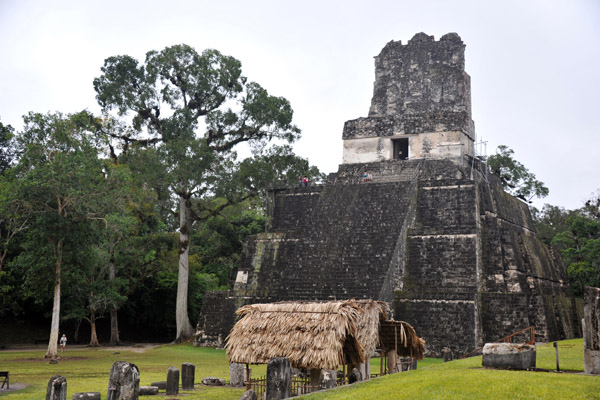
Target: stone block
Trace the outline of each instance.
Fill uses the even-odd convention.
[[[442,350],[442,354],[444,362],[452,361],[453,359],[453,354],[451,349],[447,347],[446,347]]]
[[[156,386],[140,386],[140,390],[139,394],[140,396],[145,395],[145,396],[150,395],[157,395],[159,390],[160,389]]]
[[[175,367],[170,367],[167,374],[166,389],[166,395],[177,395],[179,392],[179,374],[180,376],[179,370]]]
[[[279,357],[273,359],[268,362],[267,367],[266,398],[266,400],[278,400],[287,398],[291,396],[291,372],[289,358]]]
[[[139,383],[140,377],[138,367],[134,364],[124,361],[118,361],[113,364],[110,372],[107,396],[107,400],[137,400],[139,395]]]
[[[348,382],[351,384],[363,380],[363,376],[361,372],[358,368],[353,368],[350,373],[348,377]]]
[[[253,391],[255,390],[250,389],[243,393],[241,397],[240,396],[240,400],[257,400],[257,394]]]
[[[195,366],[190,363],[183,363],[181,370],[181,385],[183,390],[193,390],[195,382]]]
[[[244,387],[246,378],[246,371],[245,364],[239,363],[230,363],[230,385],[237,388]]]
[[[310,386],[315,387],[319,386],[318,385],[320,375],[321,371],[320,369],[311,369],[307,372],[309,373],[310,382]]]
[[[370,357],[366,357],[368,358],[362,363],[358,366],[359,370],[361,373],[362,377],[366,380],[370,378],[371,371],[370,370]]]
[[[201,380],[203,385],[210,386],[224,386],[225,384],[225,380],[217,377],[206,377]]]
[[[536,345],[505,343],[486,343],[483,349],[483,354],[482,363],[483,367],[508,369],[525,370],[534,369],[536,366]]]
[[[151,383],[151,386],[155,386],[158,387],[159,390],[166,390],[167,383],[165,382],[167,381],[161,381],[159,382],[155,382]]]
[[[600,351],[596,351],[584,349],[584,363],[585,373],[588,374],[600,375]]]
[[[66,400],[67,392],[67,379],[59,375],[51,377],[48,383],[46,396],[45,399],[48,400]]]
[[[101,400],[101,393],[99,392],[79,392],[81,393],[76,393],[72,395],[72,400]]]
[[[318,383],[319,389],[331,389],[336,387],[336,382],[337,374],[335,370],[322,369],[320,373],[319,379]]]

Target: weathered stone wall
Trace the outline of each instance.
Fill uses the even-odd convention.
[[[520,321],[536,327],[536,339],[540,341],[555,340],[559,338],[578,337],[581,333],[576,304],[570,293],[566,271],[558,254],[541,243],[535,236],[532,219],[527,207],[524,203],[503,192],[498,182],[490,175],[490,183],[480,183],[480,204],[482,252],[482,293],[482,308],[493,310],[495,306],[494,302],[487,304],[487,299],[506,298],[506,294],[527,299],[512,305],[514,317],[485,314],[483,322],[485,340],[489,341],[496,340],[511,333],[510,329],[517,326],[505,324],[507,320]],[[502,330],[493,329],[485,330],[490,326],[502,326],[502,322],[506,328]],[[528,327],[523,325],[519,330]],[[526,322],[522,316],[527,316]],[[503,335],[498,338],[493,335]]]
[[[464,354],[466,349],[474,349],[474,345],[478,340],[478,322],[476,318],[476,311],[477,303],[474,295],[470,294],[439,293],[415,294],[408,290],[399,292],[394,304],[394,319],[408,321],[415,329],[418,335],[426,340],[426,353],[433,356],[440,356],[444,347],[448,347],[456,354]]]
[[[541,341],[580,336],[580,328],[576,304],[570,294],[565,270],[558,255],[541,243],[535,236],[532,219],[526,204],[503,192],[494,176],[482,175],[476,167],[472,179],[466,175],[469,170],[448,162],[427,161],[420,176],[417,216],[408,236],[408,260],[403,290],[399,292],[396,302],[396,318],[410,321],[428,342],[428,351],[439,355],[444,346],[456,353],[464,353],[530,326],[536,326],[536,339]],[[440,335],[439,329],[455,320],[464,321],[465,328],[454,327]],[[442,305],[447,309],[448,315],[439,315]],[[456,293],[464,293],[465,298],[459,299],[452,296]],[[465,342],[466,337],[471,338],[470,342]]]
[[[310,186],[285,190],[277,190],[273,192],[273,211],[271,215],[271,231],[275,232],[282,231],[287,231],[294,232],[298,228],[304,225],[312,219],[319,201],[319,196],[323,186]]]
[[[407,244],[407,262],[401,291],[397,292],[394,318],[410,322],[427,342],[428,352],[439,355],[444,347],[449,347],[455,353],[464,353],[466,348],[474,348],[479,338],[477,307],[478,279],[478,265],[477,190],[473,180],[467,179],[463,170],[450,161],[425,161],[419,176],[417,210],[414,223],[408,233]]]
[[[401,41],[390,41],[375,59],[375,78],[374,91],[368,117],[347,121],[343,130],[344,147],[343,164],[374,162],[393,159],[393,140],[403,138],[409,142],[409,159],[461,157],[474,154],[475,127],[471,118],[470,77],[465,71],[464,45],[458,34],[452,33],[442,36],[438,42],[431,36],[421,33],[416,35],[404,46]]]
[[[370,298],[375,293],[380,296],[386,276],[393,276],[400,267],[401,259],[398,248],[403,242],[400,237],[407,224],[406,217],[410,208],[414,206],[414,183],[402,184],[398,182],[326,186],[321,192],[315,191],[304,197],[304,188],[277,192],[275,196],[276,211],[273,216],[272,223],[273,234],[258,235],[249,239],[241,270],[248,272],[248,288],[267,292],[275,300],[298,300],[356,298]],[[392,287],[383,296],[389,300],[393,298]],[[292,223],[284,219],[287,214],[291,216]]]
[[[203,301],[202,310],[198,323],[195,341],[195,345],[206,347],[221,347],[234,324],[236,320],[235,312],[239,306],[243,305],[243,301],[231,295],[229,291],[213,291],[205,294]]]
[[[390,41],[375,59],[375,70],[376,78],[374,92],[368,117],[397,116],[423,114],[434,115],[441,112],[471,112],[470,79],[465,72],[464,44],[459,36],[455,33],[446,34],[437,41],[431,36],[419,32],[404,46],[401,41]]]

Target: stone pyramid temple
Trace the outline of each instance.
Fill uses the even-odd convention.
[[[465,354],[522,329],[535,326],[536,341],[547,341],[581,336],[581,312],[571,294],[565,269],[558,253],[537,240],[528,205],[503,191],[499,182],[487,169],[485,158],[475,153],[476,134],[471,114],[470,77],[465,71],[465,45],[457,34],[451,32],[438,39],[420,32],[405,44],[398,41],[390,41],[376,58],[374,92],[368,117],[346,121],[343,132],[343,164],[320,185],[272,190],[270,196],[268,232],[248,238],[234,290],[206,294],[198,326],[197,343],[201,345],[221,345],[235,321],[234,311],[243,304],[291,300],[374,299],[389,302],[395,319],[409,322],[426,341],[428,354],[439,356],[445,346],[457,354]]]

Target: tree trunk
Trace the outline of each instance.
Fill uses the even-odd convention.
[[[79,332],[82,320],[81,317],[79,320],[78,318],[77,324],[73,337],[73,343],[78,343],[79,341]]]
[[[62,240],[58,240],[55,265],[55,281],[54,296],[51,326],[50,337],[47,352],[44,358],[59,358],[58,349],[59,327],[60,312],[61,280],[62,244],[63,246]]]
[[[110,327],[111,325],[110,334],[110,345],[119,345],[120,343],[118,324],[118,319],[117,308],[115,304],[110,311]],[[114,258],[114,245],[111,249],[110,259],[109,266],[109,280],[111,285],[114,285],[114,281],[116,276]]]
[[[189,270],[189,242],[191,226],[191,203],[189,197],[185,197],[180,195],[179,199],[180,205],[180,225],[179,248],[179,258],[178,281],[176,304],[176,337],[175,342],[179,342],[186,338],[190,337],[194,334],[194,330],[189,320],[187,308],[188,292]]]
[[[110,342],[111,345],[120,345],[121,343],[119,336],[118,321],[118,316],[116,308],[114,308],[110,310],[110,323],[111,327]]]
[[[98,341],[96,327],[96,321],[95,314],[94,310],[90,310],[90,321],[89,319],[91,331],[91,336],[89,346],[92,347],[99,347],[100,345]]]

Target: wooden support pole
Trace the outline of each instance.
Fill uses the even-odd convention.
[[[250,390],[250,374],[249,365],[250,364],[246,363],[246,390]]]

